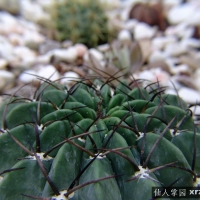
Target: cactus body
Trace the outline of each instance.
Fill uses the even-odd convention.
[[[87,0],[81,1],[83,0],[76,0],[72,1],[68,0],[64,0],[64,1],[57,3],[55,6],[56,13],[53,13],[53,18],[55,22],[55,27],[58,33],[57,35],[59,40],[70,40],[75,43],[82,43],[88,46],[88,47],[92,47],[109,42],[111,38],[113,38],[111,31],[108,27],[108,19],[105,13],[103,6],[99,1]]]
[[[68,90],[57,83],[51,82],[51,84],[43,83],[37,91],[34,100],[28,101],[18,97],[13,97],[0,108],[0,112],[5,113],[1,118],[0,153],[0,174],[2,178],[0,182],[0,199],[11,200],[15,199],[26,200],[32,198],[45,198],[53,200],[63,199],[82,200],[106,200],[147,200],[152,198],[151,187],[167,187],[171,185],[179,187],[190,187],[198,185],[200,169],[199,161],[200,147],[200,132],[194,123],[193,117],[189,111],[185,102],[176,96],[166,95],[156,90],[150,91],[143,88],[136,88],[132,89],[124,83],[117,87],[112,96],[111,87],[107,84],[100,86],[96,84],[90,85],[79,82]]]

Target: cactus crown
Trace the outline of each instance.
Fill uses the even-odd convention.
[[[108,27],[108,19],[106,15],[102,5],[99,1],[87,0],[81,1],[83,0],[74,0],[72,1],[65,0],[55,5],[56,9],[56,13],[54,13],[55,26],[58,33],[58,40],[64,40],[68,39],[75,43],[82,43],[90,47],[94,47],[100,44],[108,43],[111,39],[113,34]]]
[[[133,81],[129,84],[114,77],[110,76],[103,81],[98,79],[93,82],[86,80],[79,81],[69,89],[57,83],[45,79],[43,84],[36,91],[32,100],[14,95],[0,108],[2,116],[1,122],[0,149],[0,198],[8,200],[19,199],[24,200],[32,198],[54,200],[62,199],[83,200],[103,200],[152,199],[152,186],[167,187],[173,186],[182,187],[199,185],[200,161],[200,130],[195,124],[192,114],[185,102],[177,96],[164,94],[164,88],[155,87],[156,83],[149,85],[145,88],[138,87],[138,81]],[[114,80],[119,82],[117,87],[113,84]]]

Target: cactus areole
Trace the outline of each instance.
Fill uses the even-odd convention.
[[[149,85],[145,88],[137,87],[117,79],[119,84],[115,87],[111,79],[104,81],[98,79],[88,85],[86,81],[77,81],[71,88],[67,88],[55,82],[45,80],[36,91],[32,99],[25,98],[14,94],[0,107],[0,118],[1,122],[0,137],[0,200],[25,200],[29,199],[64,200],[147,200],[152,199],[152,187],[195,187],[200,185],[199,177],[200,171],[200,131],[195,122],[193,114],[186,103],[177,96],[164,94],[164,88],[156,87],[156,83]]]

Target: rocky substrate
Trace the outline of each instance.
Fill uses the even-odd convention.
[[[33,86],[35,88],[42,79],[41,77],[54,81],[59,79],[62,84],[68,85],[72,84],[71,80],[91,76],[91,66],[110,73],[119,70],[124,67],[130,69],[126,73],[126,78],[135,79],[144,79],[143,85],[158,81],[161,86],[167,86],[166,93],[178,93],[187,103],[192,104],[200,102],[200,42],[199,38],[200,20],[200,4],[199,0],[193,0],[185,2],[178,0],[167,0],[163,1],[163,7],[169,24],[164,30],[160,30],[157,26],[152,26],[145,22],[140,22],[136,19],[129,19],[130,8],[137,2],[133,0],[122,1],[116,0],[111,4],[109,0],[103,0],[107,4],[109,17],[113,26],[117,26],[119,31],[118,36],[112,44],[101,45],[96,48],[88,49],[84,44],[74,44],[68,40],[60,42],[51,39],[48,34],[45,34],[41,24],[47,23],[50,19],[48,13],[42,8],[49,6],[51,1],[31,1],[27,0],[15,1],[6,1],[0,0],[0,10],[0,89],[1,93],[12,93],[25,84],[33,85],[22,88],[17,94],[31,95]],[[113,52],[110,58],[111,47],[116,48],[114,56],[118,57],[118,64],[114,68],[113,57]],[[5,2],[12,2],[13,8],[4,6]],[[122,69],[119,74],[124,72]],[[198,107],[196,111],[198,114]]]

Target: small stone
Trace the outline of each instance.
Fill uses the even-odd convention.
[[[180,4],[182,3],[182,0],[165,0],[162,2],[165,6],[166,7],[170,8]]]
[[[0,0],[0,9],[3,10],[4,10],[10,13],[15,15],[19,14],[20,10],[19,0]]]
[[[135,28],[134,31],[134,37],[137,41],[138,40],[146,38],[151,38],[155,35],[157,30],[155,29],[157,28],[154,28],[148,25],[149,24],[142,23],[138,23]]]
[[[193,78],[191,76],[185,75],[186,73],[184,74],[178,74],[174,76],[174,77],[179,84],[180,82],[181,87],[180,88],[184,87],[183,86],[191,89],[196,90],[194,91],[198,90],[198,89],[195,84]]]
[[[194,27],[188,25],[187,23],[183,22],[181,23],[173,26],[169,26],[165,31],[165,34],[168,36],[183,38],[188,38],[192,37],[192,36],[194,33]]]
[[[8,35],[8,34],[12,33],[16,33],[21,34],[23,32],[23,28],[20,24],[18,19],[10,14],[6,12],[0,12],[0,24],[1,22],[0,30],[0,34]]]
[[[179,89],[179,93],[178,91],[180,97],[186,102],[192,104],[196,104],[194,103],[200,102],[200,93],[195,90],[185,87],[183,87]]]
[[[37,32],[34,32],[30,30],[26,30],[26,32],[25,30],[22,36],[23,38],[23,45],[28,47],[29,48],[34,50],[38,50],[39,49],[39,45],[43,43],[45,41],[45,37]]]
[[[74,80],[78,80],[79,79],[79,75],[76,73],[71,71],[67,71],[69,72],[64,73],[62,79],[60,80],[61,84],[64,84],[69,86],[71,83],[74,83]]]
[[[50,51],[55,49],[59,49],[61,48],[61,44],[59,42],[52,40],[50,40],[46,39],[46,41],[40,44],[39,47],[39,53],[41,54],[45,54]]]
[[[179,58],[175,57],[168,57],[167,55],[167,59],[166,57],[165,61],[168,65],[171,69],[172,68],[176,65],[180,63],[180,62]]]
[[[15,81],[15,77],[14,74],[5,70],[0,70],[0,91],[4,90],[9,89],[13,86]]]
[[[31,21],[27,21],[27,20],[23,18],[19,18],[18,21],[23,27],[23,30],[27,30],[35,32],[40,32],[41,31],[41,27],[37,24]],[[24,32],[20,33],[23,34],[23,33]]]
[[[86,45],[77,43],[77,44],[74,45],[74,49],[75,48],[77,52],[77,56],[80,58],[83,58],[88,49]]]
[[[0,35],[0,53],[1,57],[5,59],[9,62],[11,60],[15,60],[14,57],[13,53],[14,49],[14,48],[11,43],[7,40],[7,38]]]
[[[21,13],[22,17],[29,21],[37,23],[46,27],[51,27],[51,25],[52,23],[50,14],[49,14],[43,10],[43,9],[36,1],[28,0],[20,0],[21,9]]]
[[[34,75],[38,75],[37,74],[35,71],[31,70],[25,70],[23,73],[22,72],[18,78],[18,80],[24,83],[30,83],[38,78]]]
[[[188,3],[183,3],[185,4],[181,4],[174,7],[169,11],[167,16],[170,23],[173,24],[178,24],[182,22],[187,21],[187,19],[192,17],[194,13],[194,8]]]
[[[188,24],[196,26],[200,25],[200,19],[199,6],[197,2],[197,4],[190,2],[186,2],[188,3],[181,4],[174,7],[168,12],[168,19],[171,24],[177,24],[183,22],[187,23]]]
[[[194,48],[200,48],[200,40],[193,38],[184,38],[186,39],[182,39],[180,43],[180,45],[186,48],[191,48],[189,49]]]
[[[0,70],[5,69],[6,69],[6,68],[8,64],[7,60],[6,60],[2,58],[0,58]]]
[[[190,107],[190,109],[193,113],[193,115],[196,115],[200,116],[200,108],[197,104],[197,106]],[[198,118],[199,118],[199,117],[198,116]],[[199,119],[198,120],[199,122]]]
[[[189,66],[185,64],[180,64],[182,65],[178,65],[171,67],[170,68],[170,72],[173,74],[179,74],[184,73],[188,74],[190,71],[190,70]]]
[[[142,39],[138,41],[139,46],[142,54],[143,60],[144,61],[148,60],[149,57],[151,53],[152,49],[152,44],[151,40],[146,38],[147,39]]]
[[[167,55],[170,57],[171,56],[180,56],[182,54],[187,53],[188,49],[187,51],[187,47],[186,49],[185,46],[183,46],[178,43],[169,43],[171,44],[167,44],[164,50],[164,51],[166,54]]]
[[[155,51],[153,51],[149,57],[149,62],[152,63],[156,61],[164,61],[166,57],[166,54],[161,51],[157,50]]]
[[[37,73],[38,76],[48,79],[52,81],[58,80],[60,77],[59,72],[57,71],[53,65],[47,65],[45,66],[40,66],[40,68],[38,72]]]
[[[177,95],[177,92],[172,88],[168,88],[170,89],[166,89],[165,92],[167,94]]]
[[[149,70],[145,70],[139,73],[139,75],[135,78],[142,79],[143,79],[148,81],[148,84],[152,82],[156,82],[159,81],[159,84],[163,85],[161,86],[166,86],[170,85],[169,78],[170,80],[170,77],[168,73],[164,71],[160,68],[159,67],[157,68],[153,68]]]
[[[159,49],[161,50],[168,44],[173,43],[177,41],[177,38],[173,36],[164,36],[166,37],[161,36],[160,37],[156,37],[152,39],[152,44],[155,49]]]
[[[87,63],[90,59],[89,58],[89,54],[90,54],[95,57],[98,61],[102,61],[104,58],[103,54],[99,51],[96,49],[92,48],[91,50],[90,48],[84,56],[84,59]]]
[[[187,64],[190,68],[191,70],[195,70],[199,68],[200,58],[199,56],[198,58],[198,54],[195,50],[194,52],[190,51],[189,53],[188,51],[188,54],[180,56],[179,59],[181,64],[182,63]]]
[[[103,45],[99,45],[97,48],[98,50],[102,52],[106,52],[110,50],[110,45],[108,44],[101,44]]]
[[[61,45],[63,49],[64,48],[66,49],[72,46],[73,45],[72,41],[68,40],[64,40],[66,41],[63,41]]]
[[[131,41],[132,40],[132,36],[130,32],[130,31],[123,29],[125,30],[121,30],[118,35],[118,40],[123,41]]]
[[[52,58],[53,54],[50,50],[49,52],[43,55],[41,55],[37,56],[36,61],[35,63],[40,64],[45,64],[43,65],[48,64],[49,64]]]
[[[130,31],[131,31],[135,28],[138,23],[138,21],[134,19],[129,19],[125,22],[124,27],[124,29],[126,29]]]
[[[78,55],[77,51],[75,47],[70,47],[66,49],[56,49],[51,51],[55,57],[56,60],[59,61],[65,61],[71,63],[75,62],[78,56]]]
[[[21,62],[21,65],[26,68],[26,69],[31,67],[35,62],[37,56],[36,53],[27,47],[23,46],[18,46],[14,48],[13,55],[17,57]]]
[[[195,72],[193,76],[194,81],[196,85],[196,86],[200,92],[200,69],[198,68]]]
[[[154,60],[156,61],[150,62],[146,65],[145,66],[147,69],[151,69],[157,67],[161,69],[169,74],[171,74],[170,69],[170,68],[166,62],[164,61],[166,60],[156,60],[158,61]]]
[[[27,47],[23,46],[18,46],[14,48],[14,55],[18,57],[23,60],[25,57],[34,57],[35,58],[36,57],[36,53]]]
[[[23,43],[23,39],[21,35],[15,33],[11,33],[8,35],[8,39],[10,43],[14,46],[21,46]]]

